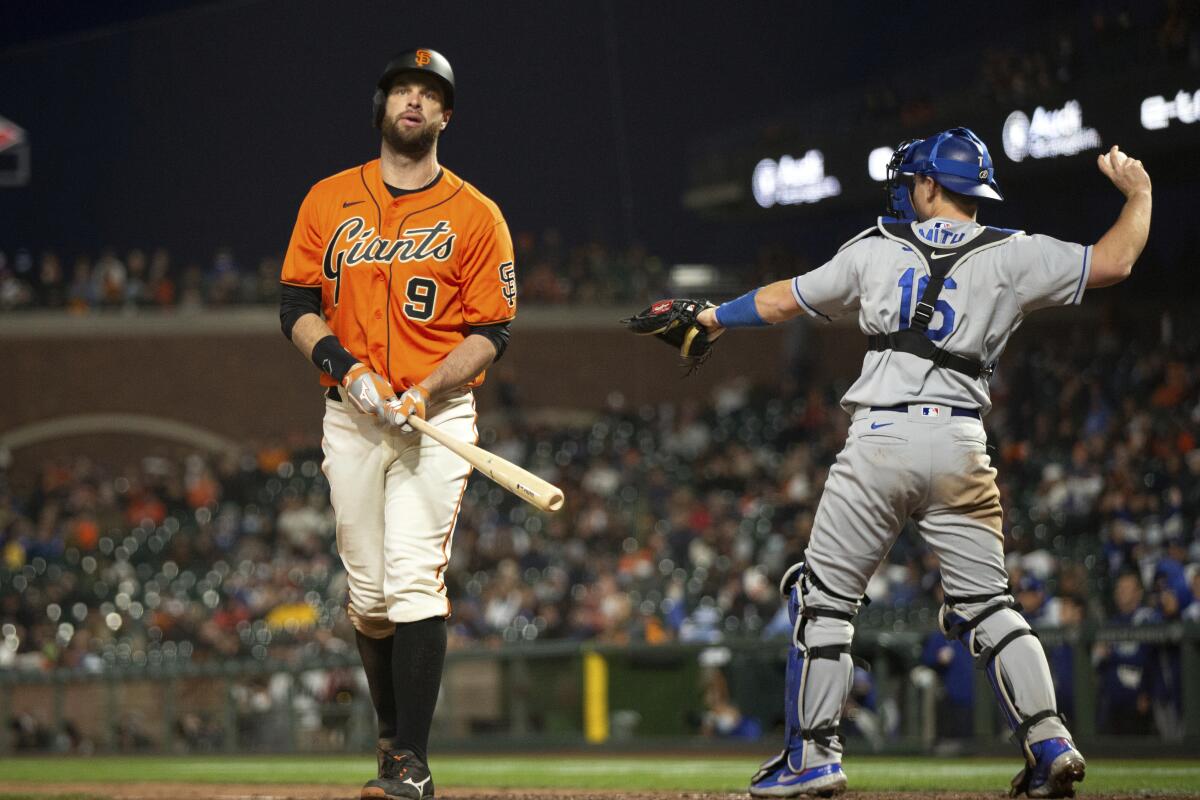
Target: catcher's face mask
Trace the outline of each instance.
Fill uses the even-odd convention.
[[[887,198],[885,209],[885,216],[896,222],[912,222],[917,220],[917,215],[911,200],[912,176],[898,172],[909,149],[920,143],[922,139],[909,139],[901,143],[893,153],[888,163],[884,190]]]

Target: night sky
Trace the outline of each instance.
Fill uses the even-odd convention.
[[[369,121],[372,87],[389,55],[412,46],[431,46],[451,59],[458,83],[456,115],[440,146],[441,161],[499,202],[514,232],[561,228],[571,242],[594,236],[618,245],[636,239],[670,259],[735,258],[753,228],[714,224],[681,208],[689,148],[698,138],[809,111],[822,97],[860,95],[868,81],[901,69],[911,74],[929,62],[931,91],[971,81],[972,76],[937,70],[947,58],[1001,37],[1019,37],[1045,23],[1037,2],[1009,2],[1002,32],[984,5],[962,4],[949,19],[943,3],[857,3],[845,11],[824,3],[542,2],[317,2],[313,0],[256,0],[230,3],[173,3],[173,12],[147,16],[148,2],[51,21],[66,3],[42,3],[24,19],[0,19],[0,114],[27,129],[33,144],[33,184],[25,189],[0,189],[0,248],[57,246],[66,251],[165,244],[184,257],[207,259],[218,245],[230,244],[244,261],[284,250],[299,203],[311,183],[378,155],[378,138]],[[842,240],[869,223],[877,208],[864,208],[837,234]]]

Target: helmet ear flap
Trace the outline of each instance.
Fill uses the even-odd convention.
[[[374,92],[373,97],[373,124],[376,129],[381,128],[382,120],[386,103],[386,97],[382,89],[377,88]]]

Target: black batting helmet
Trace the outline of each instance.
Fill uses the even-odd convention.
[[[436,51],[426,48],[419,48],[401,53],[390,60],[378,81],[373,102],[373,118],[375,127],[380,127],[386,103],[387,94],[397,76],[406,72],[420,72],[433,76],[441,87],[444,95],[444,108],[453,109],[455,88],[453,71],[447,59]]]

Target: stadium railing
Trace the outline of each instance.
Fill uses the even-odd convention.
[[[649,645],[611,645],[570,641],[455,649],[449,654],[434,734],[446,748],[526,749],[557,746],[632,749],[648,745],[759,748],[779,738],[786,640]],[[43,751],[78,752],[366,752],[374,745],[373,716],[355,655],[349,653],[298,663],[241,660],[112,668],[104,671],[0,672],[0,753]],[[1112,752],[1193,753],[1200,740],[1200,624],[1178,623],[1164,625],[1038,630],[1046,647],[1067,645],[1071,651],[1074,713],[1069,722],[1082,746]],[[854,649],[871,665],[860,706],[845,721],[855,747],[882,752],[927,752],[946,747],[977,752],[999,750],[1006,740],[983,672],[975,671],[972,736],[949,743],[938,725],[939,683],[920,679],[920,658],[925,631],[860,630]],[[1098,676],[1093,664],[1093,646],[1141,644],[1179,657],[1181,723],[1168,735],[1114,736],[1097,727]],[[729,726],[730,716],[753,724]]]

